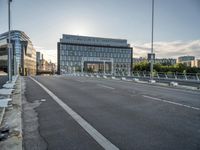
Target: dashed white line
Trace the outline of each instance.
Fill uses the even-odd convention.
[[[113,144],[100,133],[85,120],[77,113],[71,108],[60,99],[53,93],[43,85],[39,82],[33,78],[31,76],[30,78],[34,81],[50,95],[64,110],[79,124],[91,137],[105,149],[108,150],[118,150],[120,149]]]
[[[85,81],[77,79],[73,80],[79,82],[84,83]]]
[[[98,86],[103,87],[109,89],[114,90],[115,88],[101,84],[97,84]]]
[[[187,105],[179,103],[174,102],[167,100],[162,99],[149,96],[145,95],[143,95],[143,97],[151,99],[158,101],[164,102],[165,103],[169,103],[174,105],[178,105],[179,106],[188,108],[200,111],[200,108]]]

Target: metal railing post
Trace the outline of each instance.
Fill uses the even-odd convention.
[[[168,79],[168,77],[166,73],[165,74],[165,78]]]
[[[174,74],[175,79],[177,79],[177,77],[175,73]]]
[[[199,81],[198,72],[196,75],[197,80]]]

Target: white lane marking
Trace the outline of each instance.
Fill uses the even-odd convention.
[[[108,80],[106,81],[116,82],[114,83],[118,82],[130,84],[136,84],[141,86],[150,87],[150,86],[158,89],[162,88],[163,89],[176,91],[180,92],[184,92],[192,94],[199,94],[199,91],[195,91],[184,89],[177,89],[168,87],[164,87],[156,84],[153,86],[151,84],[147,84],[148,82],[141,83],[139,82],[126,82],[122,80]]]
[[[97,84],[98,86],[103,87],[109,89],[114,90],[115,88],[101,84]]]
[[[174,105],[178,105],[179,106],[188,108],[196,110],[200,110],[200,108],[187,105],[183,104],[170,101],[162,99],[149,96],[145,95],[143,95],[143,97],[151,99],[158,101],[159,101],[172,104]]]
[[[77,79],[75,79],[73,80],[79,82],[84,83],[85,81]]]
[[[50,95],[64,110],[79,124],[86,132],[92,136],[90,137],[93,137],[96,142],[98,142],[104,149],[109,150],[118,150],[120,149],[113,144],[100,133],[85,120],[77,113],[71,108],[60,99],[53,93],[43,85],[39,82],[33,78],[31,76],[30,78],[34,81]]]

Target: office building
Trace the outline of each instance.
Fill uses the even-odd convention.
[[[191,67],[192,64],[191,63],[194,59],[195,61],[195,56],[180,56],[182,57],[178,57],[177,62],[177,63],[181,63],[189,67]]]
[[[147,55],[147,59],[150,63],[151,59],[151,55],[154,63],[155,61],[155,53],[150,54],[152,53],[148,53]]]
[[[162,65],[172,65],[176,64],[176,59],[170,58],[157,58],[155,57],[155,53],[153,53],[153,61],[155,64],[158,63]],[[151,53],[149,53],[148,52],[147,57],[148,62],[151,62]]]
[[[95,37],[68,35],[64,34],[60,40],[57,45],[58,47],[58,56],[57,60],[58,64],[58,73],[62,74],[64,73],[83,72],[104,73],[111,74],[115,74],[130,75],[132,66],[132,52],[133,50],[127,42],[127,40],[123,39],[115,39]]]
[[[200,68],[200,59],[195,59],[197,60],[192,60],[191,63],[191,67],[193,67]]]
[[[11,58],[12,62],[11,66],[12,74],[28,75],[35,75],[36,73],[36,52],[30,39],[24,32],[16,30],[12,30],[10,34],[11,36]],[[8,56],[8,32],[1,34],[0,35],[0,57],[4,58],[2,59],[0,59],[0,70],[5,70],[3,71],[7,72]]]
[[[176,59],[170,58],[156,58],[155,61],[155,63],[158,63],[162,65],[166,65],[170,66],[171,65],[175,65],[176,63]]]
[[[173,65],[177,64],[176,63],[176,59],[170,58],[155,58],[154,61],[155,64],[168,65],[168,66]],[[133,65],[137,64],[138,63],[145,62],[149,62],[150,64],[151,60],[149,58],[149,60],[145,58],[141,57],[139,58],[133,58]]]
[[[133,64],[137,64],[138,63],[147,61],[147,59],[143,57],[138,57],[140,58],[133,58]]]
[[[36,52],[36,60],[37,66],[38,64],[40,61],[40,60],[44,59],[43,56],[44,55],[40,52]]]

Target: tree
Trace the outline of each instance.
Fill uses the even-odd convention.
[[[170,73],[168,72],[175,73],[200,73],[200,68],[192,67],[188,67],[184,64],[179,63],[174,65],[164,65],[157,63],[155,64],[154,65],[154,72],[159,72]],[[148,61],[144,61],[142,62],[136,63],[134,66],[133,70],[136,71],[150,71],[150,63],[146,62]]]
[[[142,61],[144,62],[140,62],[135,64],[133,69],[135,70],[133,71],[149,71],[150,69],[150,63],[146,62],[148,61]]]

